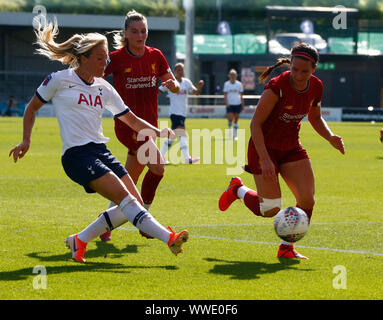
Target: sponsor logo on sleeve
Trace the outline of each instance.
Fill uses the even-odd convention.
[[[49,74],[44,80],[42,84],[44,85],[42,86],[46,86],[52,78],[51,74],[50,76]]]

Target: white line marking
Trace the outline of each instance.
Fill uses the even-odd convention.
[[[320,250],[340,252],[346,253],[367,254],[379,256],[383,256],[383,253],[372,252],[359,250],[351,250],[334,248],[322,247],[305,246],[301,245],[294,245],[298,248],[303,248]],[[280,245],[276,242],[267,242],[250,240],[242,239],[244,240],[220,237],[216,237],[197,235],[192,235],[192,237],[196,238],[216,240],[221,240],[228,241],[249,243],[269,245]],[[174,226],[174,228],[199,227],[227,227],[250,226],[265,226],[270,227],[270,225],[264,224],[210,224],[203,225],[186,225]],[[312,225],[316,225],[347,224],[357,225],[374,224],[382,224],[383,222],[329,222],[327,223],[312,223]],[[138,229],[134,227],[119,227],[118,229],[129,231],[135,231]]]
[[[333,251],[346,253],[367,254],[381,256],[383,256],[383,253],[370,252],[368,251],[352,250],[333,248],[321,247],[317,247],[298,245],[293,245],[297,248],[315,249],[320,250]],[[223,240],[237,242],[241,242],[259,244],[274,245],[278,245],[281,243],[273,242],[267,242],[248,240],[243,240],[227,238],[219,237],[202,236],[196,235],[192,235],[192,237],[196,238],[200,238],[216,240]]]
[[[214,228],[215,227],[236,227],[257,226],[264,226],[268,227],[272,226],[272,222],[271,224],[211,224],[189,225],[175,225],[172,227],[177,228],[206,227],[206,228],[210,227]],[[383,224],[383,222],[316,222],[318,223],[314,222],[310,224],[313,225],[330,225],[335,224],[333,225],[340,224],[360,225],[379,224]],[[128,230],[136,230],[136,228],[134,227],[119,227],[119,229]]]

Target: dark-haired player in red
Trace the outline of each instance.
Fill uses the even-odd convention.
[[[278,176],[279,173],[296,198],[296,206],[304,210],[310,219],[314,205],[314,176],[309,157],[299,140],[299,133],[301,121],[307,114],[310,123],[315,130],[335,148],[343,154],[345,153],[344,145],[341,137],[333,134],[321,115],[321,103],[323,88],[323,82],[313,75],[319,60],[319,54],[313,46],[305,43],[301,43],[292,48],[291,57],[279,59],[275,65],[267,68],[260,77],[260,81],[265,81],[273,70],[285,63],[290,64],[290,70],[272,79],[266,84],[251,123],[251,136],[248,147],[248,164],[245,170],[253,174],[257,191],[252,190],[244,185],[239,177],[232,178],[228,188],[221,196],[219,200],[219,209],[224,211],[237,199],[242,198],[246,206],[257,216],[272,217],[276,215],[282,207],[281,192]],[[294,244],[282,241],[277,254],[278,257],[307,259],[294,249]]]
[[[133,9],[127,13],[125,20],[125,28],[114,36],[115,47],[119,49],[109,54],[110,61],[105,70],[105,77],[112,73],[115,88],[125,103],[134,113],[154,126],[158,127],[158,92],[159,80],[172,92],[177,93],[180,87],[173,74],[166,59],[160,50],[146,45],[148,34],[147,18]],[[143,179],[141,189],[141,195],[144,207],[148,209],[153,201],[156,190],[164,174],[164,160],[154,141],[149,137],[142,141],[139,134],[118,119],[115,119],[115,133],[120,142],[128,148],[127,158],[125,166],[135,185],[144,169],[148,165],[148,170]],[[100,236],[103,241],[110,241],[110,233],[108,232]],[[141,146],[145,152],[138,151]],[[111,202],[110,206],[115,205]]]

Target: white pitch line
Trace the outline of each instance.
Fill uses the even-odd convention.
[[[366,251],[352,250],[334,248],[320,247],[305,246],[299,245],[295,245],[295,247],[300,248],[313,249],[329,251],[341,252],[346,253],[367,254],[381,256],[383,256],[383,253],[378,253]],[[201,238],[215,240],[221,240],[237,242],[241,242],[259,244],[274,245],[278,245],[281,243],[273,242],[267,242],[248,240],[233,239],[229,238],[219,237],[214,237],[206,236],[194,235],[191,237],[197,238]]]
[[[255,226],[270,226],[270,224],[202,224],[200,225],[182,225],[174,226],[175,228],[196,227],[226,227]],[[373,224],[371,225],[378,224],[383,224],[383,222],[354,222],[350,221],[352,222],[313,222],[309,225],[330,225],[334,224],[335,225],[340,224],[361,225],[366,225]]]
[[[212,227],[210,228],[219,227],[237,227],[258,226],[264,226],[268,227],[272,226],[272,222],[271,224],[211,224],[189,225],[175,225],[172,227],[177,228],[186,228],[197,227],[195,228],[202,227],[207,228]],[[360,225],[379,224],[383,224],[383,222],[354,222],[350,221],[352,222],[314,222],[310,224],[313,225],[330,225],[335,224],[333,225],[341,224]],[[119,227],[119,229],[128,230],[136,230],[136,228],[134,227]]]
[[[348,253],[363,254],[367,254],[379,256],[383,256],[383,253],[379,253],[366,251],[356,250],[351,250],[335,248],[321,247],[306,246],[300,245],[295,245],[295,247],[302,248],[321,250],[339,252]],[[218,240],[249,243],[269,245],[280,245],[276,242],[268,242],[249,240],[243,239],[245,240],[220,237],[215,237],[196,235],[193,234],[192,237],[195,238]],[[225,224],[211,225],[205,224],[207,225],[192,225],[174,226],[175,228],[196,227],[226,227],[249,226],[269,226],[262,224]],[[362,224],[374,224],[376,223],[379,224],[383,222],[338,222],[340,223],[334,222],[330,222],[328,223],[314,223],[317,224]],[[119,227],[118,229],[129,231],[135,231],[138,229],[134,227]]]

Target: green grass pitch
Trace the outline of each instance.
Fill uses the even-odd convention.
[[[88,244],[87,263],[83,265],[73,262],[63,240],[69,235],[80,231],[95,219],[108,203],[99,195],[86,193],[66,176],[61,166],[61,142],[56,118],[36,118],[30,152],[16,164],[8,157],[9,150],[22,138],[22,118],[0,118],[0,299],[124,299],[153,300],[238,299],[248,300],[263,299],[332,299],[337,300],[366,299],[383,299],[383,177],[383,146],[379,141],[379,130],[382,124],[360,123],[328,123],[333,131],[343,137],[347,155],[342,155],[316,134],[306,121],[302,124],[301,139],[311,158],[316,180],[316,203],[309,233],[295,245],[299,251],[311,259],[306,261],[279,261],[276,256],[279,240],[273,231],[272,220],[254,216],[240,201],[236,201],[226,212],[219,212],[217,204],[219,196],[226,187],[231,176],[227,174],[228,163],[218,164],[208,164],[167,166],[165,176],[159,187],[150,212],[164,225],[169,225],[178,230],[188,228],[191,239],[184,245],[184,253],[175,258],[161,241],[143,239],[129,223],[112,232],[111,243],[103,243],[98,239]],[[126,151],[113,134],[113,119],[103,119],[104,133],[111,138],[108,146],[121,162],[125,161]],[[225,119],[188,119],[186,123],[190,135],[193,129],[226,129]],[[295,204],[292,194],[281,180],[284,207]],[[42,283],[33,269],[42,265],[46,271],[46,288]],[[240,176],[249,187],[255,188],[251,175],[244,173]],[[246,148],[249,135],[249,120],[240,120],[240,128],[246,128]],[[219,140],[215,138],[212,143],[213,151]]]

